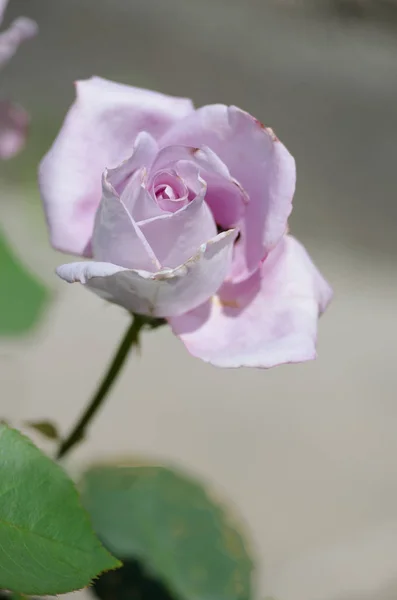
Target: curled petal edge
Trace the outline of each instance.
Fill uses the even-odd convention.
[[[180,315],[200,305],[217,292],[225,279],[232,259],[233,244],[237,234],[237,230],[233,229],[221,233],[201,246],[195,255],[181,265],[173,269],[167,269],[153,273],[147,271],[128,269],[110,263],[96,262],[78,262],[63,265],[57,268],[57,273],[61,278],[70,283],[79,282],[86,286],[103,298],[121,306],[132,312],[158,317],[168,317]]]

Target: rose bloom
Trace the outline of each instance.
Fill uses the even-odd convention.
[[[0,100],[0,159],[6,159],[11,158],[21,150],[25,142],[29,120],[27,113],[20,107],[6,100]],[[35,22],[30,19],[24,17],[20,17],[13,22],[7,30],[0,34],[0,69],[7,63],[17,50],[20,44],[24,41],[33,37],[37,32],[37,26]],[[4,13],[8,0],[0,0],[0,25],[2,22]]]
[[[97,77],[76,83],[77,96],[52,147],[41,163],[39,178],[52,244],[59,250],[92,259],[60,266],[56,273],[67,282],[79,282],[105,299],[136,313],[165,318],[191,354],[218,366],[229,367],[249,366],[266,367],[314,359],[318,316],[326,308],[332,292],[302,246],[287,233],[287,221],[291,211],[295,185],[295,163],[292,157],[273,132],[243,110],[218,104],[195,109],[191,101],[115,83]]]

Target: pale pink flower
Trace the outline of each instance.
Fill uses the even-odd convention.
[[[314,359],[318,316],[325,309],[332,293],[302,246],[287,233],[287,221],[291,211],[295,184],[295,163],[292,157],[273,132],[247,113],[235,107],[213,105],[195,109],[191,101],[93,78],[77,83],[77,97],[52,148],[42,161],[39,179],[53,247],[94,260],[62,265],[57,273],[68,282],[80,282],[102,297],[131,311],[165,318],[192,354],[216,365],[228,367],[248,366],[269,367],[282,363]]]
[[[14,105],[6,100],[0,100],[0,159],[7,159],[12,157],[21,150],[25,142],[29,120],[27,113],[19,105]],[[33,37],[37,32],[37,26],[35,22],[30,19],[24,17],[20,17],[13,22],[8,29],[0,34],[0,69],[6,64],[14,54],[22,42]],[[0,25],[2,22],[4,13],[8,0],[0,0]]]

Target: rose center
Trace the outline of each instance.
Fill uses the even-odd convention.
[[[153,195],[159,207],[166,212],[175,212],[184,206],[189,203],[189,194],[187,189],[181,178],[174,171],[163,171],[156,174],[153,181],[152,188]]]
[[[154,190],[157,200],[161,199],[162,200],[175,200],[175,192],[172,187],[168,185],[163,184],[158,186],[157,186],[155,190]]]

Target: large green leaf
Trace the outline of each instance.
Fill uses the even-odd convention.
[[[163,580],[172,592],[185,600],[245,600],[251,597],[251,582],[252,562],[246,550],[242,536],[231,522],[222,506],[211,499],[203,487],[193,480],[166,468],[154,466],[132,467],[97,467],[87,472],[83,481],[83,500],[92,518],[95,530],[106,546],[120,558],[136,558],[142,561],[150,571]]]
[[[35,323],[40,315],[48,297],[48,293],[46,289],[38,280],[33,277],[13,254],[3,234],[0,229],[0,270],[1,284],[0,305],[0,336],[3,335],[9,336],[23,333],[31,328]]]
[[[0,588],[31,595],[55,595],[79,589],[89,584],[100,572],[118,567],[120,563],[106,551],[95,536],[88,516],[81,503],[73,483],[59,466],[47,457],[27,438],[18,432],[3,425],[0,429]]]

